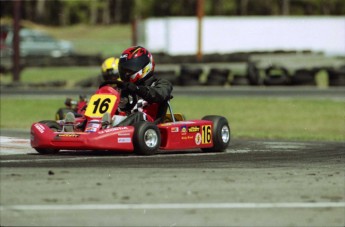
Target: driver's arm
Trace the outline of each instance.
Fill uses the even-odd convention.
[[[161,103],[165,101],[170,99],[171,93],[173,89],[173,88],[172,84],[167,80],[161,79],[156,81],[154,86],[138,86],[138,89],[136,93],[145,100],[150,103]]]

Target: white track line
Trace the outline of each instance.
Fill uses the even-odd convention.
[[[35,150],[31,148],[30,144],[30,140],[28,139],[17,138],[11,137],[0,136],[0,155],[7,155],[26,154],[31,153]]]
[[[177,204],[173,203],[153,204],[88,204],[70,205],[66,204],[48,205],[1,205],[0,210],[24,210],[28,211],[33,210],[122,210],[145,209],[260,209],[283,208],[345,208],[345,202],[318,202],[312,203],[294,202],[289,203],[185,203]]]

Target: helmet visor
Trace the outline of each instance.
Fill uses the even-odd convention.
[[[148,63],[149,65],[150,59],[146,56],[142,56],[142,57],[131,59],[130,60],[124,59],[120,59],[119,65],[118,67],[120,76],[122,80],[128,82],[133,74],[135,74],[142,70]]]
[[[108,69],[104,72],[102,72],[102,76],[105,81],[110,81],[117,80],[119,77],[118,71],[117,73],[114,69]]]

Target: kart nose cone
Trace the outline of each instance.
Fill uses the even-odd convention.
[[[147,146],[151,148],[155,147],[157,144],[158,140],[158,136],[156,131],[152,129],[150,129],[146,131],[144,135],[144,140]]]
[[[221,135],[223,143],[227,143],[229,141],[230,137],[230,131],[228,127],[229,126],[224,125],[222,128],[221,133]]]

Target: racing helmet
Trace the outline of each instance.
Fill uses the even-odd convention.
[[[102,72],[102,76],[103,80],[109,82],[109,81],[113,81],[120,80],[120,78],[118,70],[119,59],[114,57],[109,57],[111,58],[107,58],[102,64],[101,68]]]
[[[126,82],[131,82],[137,84],[147,79],[153,75],[155,64],[151,53],[146,49],[140,46],[135,46],[129,48],[124,51],[120,57],[119,64],[119,73],[122,80]]]

